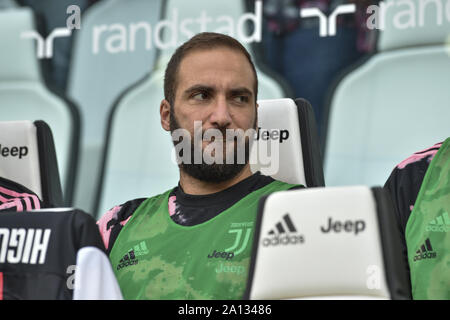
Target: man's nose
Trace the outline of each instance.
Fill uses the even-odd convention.
[[[220,128],[229,126],[231,124],[232,120],[227,101],[228,100],[224,97],[218,97],[214,104],[212,112],[210,118],[211,123],[215,126]]]

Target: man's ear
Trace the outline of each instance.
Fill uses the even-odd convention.
[[[160,119],[162,128],[167,131],[170,131],[170,122],[171,110],[169,102],[165,99],[164,98],[161,102],[160,107]]]

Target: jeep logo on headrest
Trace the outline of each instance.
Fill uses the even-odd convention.
[[[273,140],[279,140],[279,143],[283,143],[283,141],[288,139],[289,137],[289,131],[280,129],[281,130],[274,129],[270,130],[266,129],[262,129],[261,127],[258,127],[257,135],[256,136],[256,140],[260,140],[267,141],[270,139]]]
[[[5,158],[10,156],[13,157],[17,157],[20,159],[28,154],[28,147],[24,146],[17,147],[17,146],[8,147],[6,146],[2,146],[0,143],[0,155]]]

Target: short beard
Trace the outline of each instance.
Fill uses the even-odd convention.
[[[190,163],[185,163],[182,161],[179,165],[180,170],[181,170],[188,175],[198,180],[213,183],[221,183],[232,179],[242,172],[242,171],[249,162],[250,150],[250,145],[248,137],[245,141],[245,159],[244,163],[238,161],[238,144],[235,142],[234,149],[234,156],[233,163],[229,164],[224,161],[224,163],[215,163],[209,164],[205,163],[202,156],[202,163],[196,164],[194,160],[194,140],[191,136],[191,159]],[[180,126],[176,119],[175,115],[173,111],[173,107],[171,107],[170,120],[170,129],[171,135],[175,129],[180,129]],[[222,133],[224,138],[226,137],[225,133],[227,129],[223,128],[218,128]],[[255,118],[253,129],[256,129],[257,119]],[[176,142],[173,143],[176,147]]]

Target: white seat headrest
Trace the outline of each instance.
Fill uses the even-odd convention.
[[[306,185],[303,161],[302,147],[300,134],[299,119],[296,103],[291,99],[273,99],[271,100],[258,100],[258,121],[259,133],[252,149],[250,160],[252,172],[261,171],[262,174],[269,175],[278,180],[290,183]],[[276,148],[271,152],[271,146]]]
[[[24,186],[34,192],[42,199],[42,188],[41,183],[39,153],[36,128],[33,122],[29,121],[12,121],[10,122],[0,122],[0,176],[18,183]]]
[[[355,187],[340,187],[318,188],[272,193],[266,200],[261,214],[260,227],[257,236],[257,254],[253,258],[254,268],[251,272],[252,282],[250,299],[289,299],[324,296],[361,296],[383,298],[391,298],[385,276],[385,269],[376,203],[369,187],[357,186]]]

